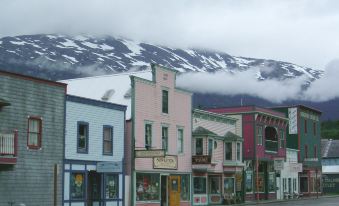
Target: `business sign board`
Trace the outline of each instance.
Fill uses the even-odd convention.
[[[192,164],[211,164],[211,156],[209,155],[199,155],[195,156],[192,156]]]
[[[164,150],[160,149],[158,150],[135,150],[135,157],[138,158],[150,158],[154,157],[165,156],[165,154]]]
[[[298,119],[297,113],[297,109],[296,107],[294,108],[288,108],[288,112],[289,124],[289,134],[296,134],[298,133],[297,122],[297,117]]]
[[[275,161],[274,159],[274,170],[283,170],[284,168],[284,160],[280,159],[276,159]]]
[[[328,194],[335,194],[333,193],[339,194],[339,174],[322,174],[322,178],[323,180],[322,185],[323,189],[323,193]]]
[[[153,168],[156,169],[177,169],[178,165],[177,156],[162,156],[160,157],[153,157]]]
[[[97,165],[97,172],[100,173],[121,173],[123,169],[122,161],[119,161],[115,162],[98,162]]]
[[[301,163],[289,163],[289,166],[290,172],[297,172],[298,173],[303,171],[303,168]]]

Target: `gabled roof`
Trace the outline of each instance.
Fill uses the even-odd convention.
[[[203,127],[200,126],[198,127],[194,130],[192,134],[195,136],[213,136],[217,137],[219,136],[215,133]]]
[[[225,140],[236,141],[243,141],[243,138],[237,135],[230,131],[228,131],[224,136]]]

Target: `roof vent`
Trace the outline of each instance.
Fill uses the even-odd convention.
[[[115,91],[114,89],[110,89],[105,92],[105,94],[100,98],[104,101],[107,101],[114,95]]]

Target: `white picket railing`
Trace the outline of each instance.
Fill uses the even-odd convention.
[[[15,155],[15,134],[4,134],[0,133],[0,155]]]

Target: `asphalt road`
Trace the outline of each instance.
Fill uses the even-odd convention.
[[[258,204],[256,205],[265,206],[275,206],[282,205],[301,206],[339,206],[339,197],[322,197],[318,199],[310,199],[294,200],[290,201],[278,202],[262,204]]]

